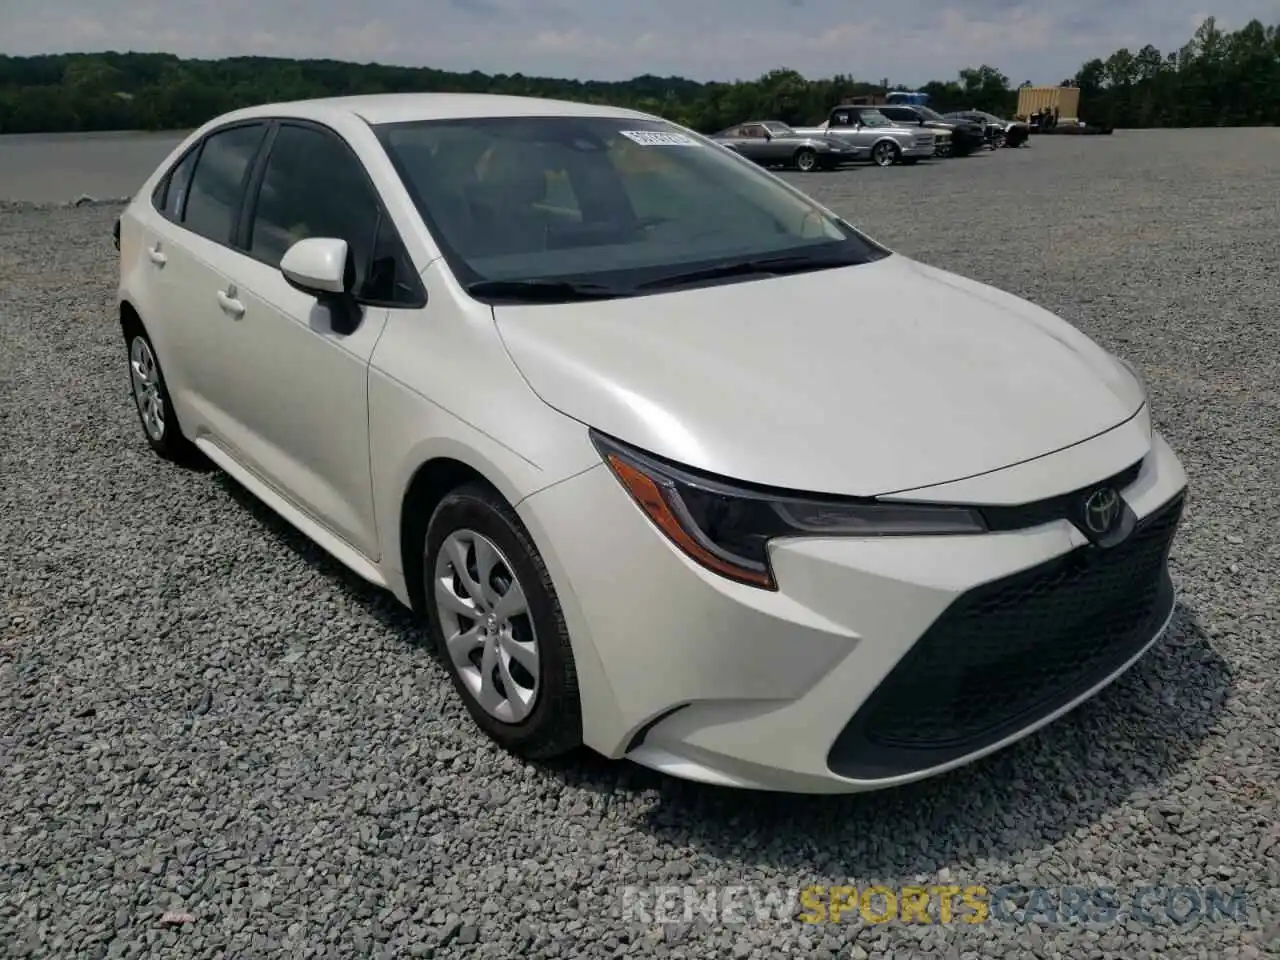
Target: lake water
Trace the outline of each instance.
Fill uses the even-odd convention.
[[[110,132],[102,133],[27,134],[0,135],[0,200],[47,202],[72,201],[85,194],[97,199],[130,197],[156,167],[185,136],[184,132]]]

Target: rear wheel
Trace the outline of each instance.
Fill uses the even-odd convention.
[[[796,169],[802,172],[813,172],[817,167],[817,155],[815,151],[809,148],[801,148],[795,154],[793,160]]]
[[[900,151],[896,144],[888,141],[883,141],[875,145],[872,152],[872,160],[877,166],[884,167],[891,166],[897,162],[900,155]]]
[[[165,459],[178,463],[189,464],[198,460],[198,451],[181,431],[154,347],[146,333],[139,328],[130,331],[126,338],[129,362],[131,390],[145,438],[153,451]]]

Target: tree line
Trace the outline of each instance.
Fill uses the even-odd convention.
[[[792,69],[775,69],[752,81],[702,83],[678,77],[642,76],[619,82],[584,81],[341,62],[247,57],[189,61],[170,54],[105,52],[23,57],[0,56],[0,133],[190,129],[228,110],[255,104],[314,97],[395,92],[470,92],[548,97],[632,107],[709,133],[748,119],[777,119],[797,125],[819,122],[844,97],[883,93],[887,88],[843,75],[813,80]],[[1225,32],[1209,17],[1181,49],[1164,53],[1149,44],[1135,53],[1125,48],[1086,63],[1061,85],[1080,87],[1080,117],[1090,123],[1118,127],[1269,125],[1280,122],[1280,28],[1252,21],[1237,31]],[[921,87],[937,110],[979,109],[1006,116],[1014,115],[1018,91],[998,68],[986,65],[962,70],[955,80],[930,82]]]

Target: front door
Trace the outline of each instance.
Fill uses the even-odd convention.
[[[370,472],[367,386],[370,358],[395,303],[394,277],[413,279],[399,238],[358,158],[335,132],[311,124],[282,122],[271,144],[260,182],[248,202],[248,230],[237,276],[240,317],[235,323],[239,392],[233,403],[253,429],[239,444],[247,465],[335,535],[375,562],[380,560]],[[359,304],[354,323],[346,324],[342,312],[291,286],[277,268],[289,246],[308,236],[345,239],[351,252]]]

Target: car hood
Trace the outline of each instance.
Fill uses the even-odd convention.
[[[961,479],[1045,455],[1095,436],[1130,419],[1144,404],[1143,389],[1124,367],[1070,325],[1026,301],[895,254],[866,265],[606,301],[494,307],[496,325],[511,357],[534,391],[553,408],[620,440],[693,468],[744,481],[818,493],[871,497]]]

